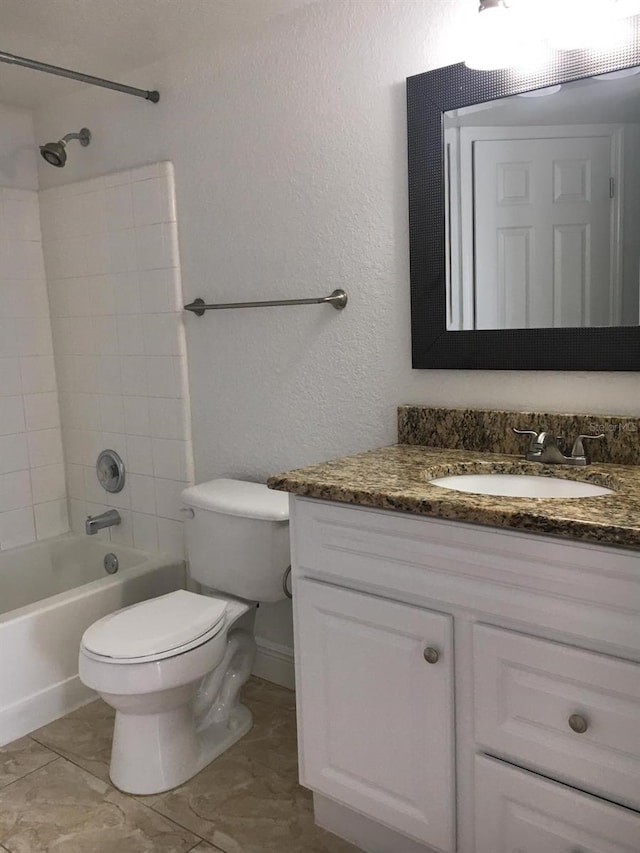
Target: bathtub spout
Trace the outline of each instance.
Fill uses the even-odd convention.
[[[121,524],[121,517],[118,511],[111,509],[97,516],[88,516],[85,522],[85,531],[87,535],[94,535],[100,530],[109,527]]]

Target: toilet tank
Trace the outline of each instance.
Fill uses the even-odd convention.
[[[289,507],[287,494],[269,490],[265,485],[231,479],[217,479],[188,488],[182,492],[182,500],[186,508],[185,538],[191,577],[203,586],[250,601],[274,602],[284,598],[283,576],[290,563],[289,534]]]

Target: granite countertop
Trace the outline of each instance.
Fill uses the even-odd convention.
[[[404,444],[398,444],[310,466],[270,477],[268,487],[301,496],[453,520],[550,535],[640,550],[640,466],[598,463],[581,468],[525,462],[522,456]],[[614,494],[585,498],[561,499],[540,499],[505,497],[463,493],[431,485],[429,479],[461,473],[527,473],[591,482],[614,490]]]

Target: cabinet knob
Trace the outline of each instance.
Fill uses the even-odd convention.
[[[424,659],[430,664],[436,664],[439,660],[439,653],[436,649],[431,647],[427,647],[424,651]]]
[[[585,733],[588,729],[588,723],[587,719],[583,716],[578,714],[574,714],[569,717],[568,723],[572,731],[576,733],[581,734]]]

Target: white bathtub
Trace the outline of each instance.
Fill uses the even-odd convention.
[[[0,746],[26,734],[92,699],[94,694],[78,680],[78,648],[83,631],[95,620],[121,607],[184,587],[185,583],[185,563],[159,554],[151,554],[89,537],[66,534],[60,537],[0,553]],[[120,563],[117,573],[109,576],[105,571],[103,561],[107,553],[115,553]]]

